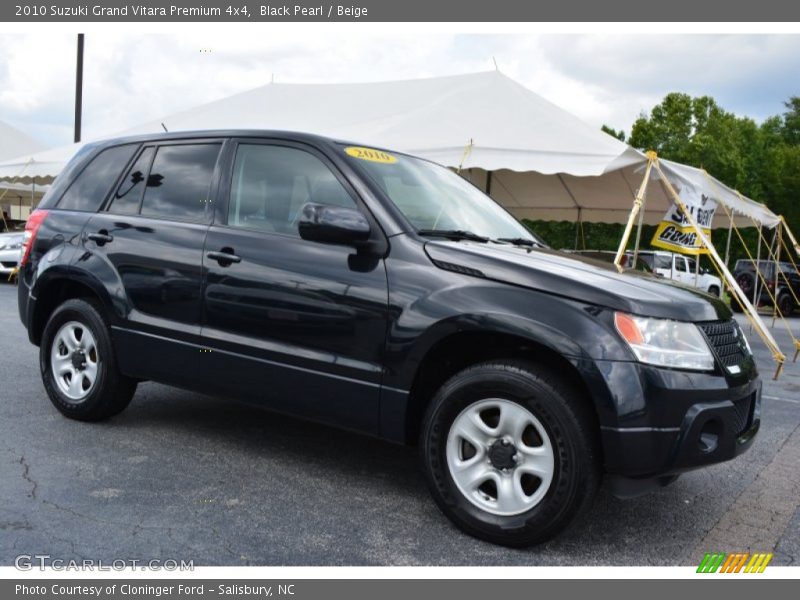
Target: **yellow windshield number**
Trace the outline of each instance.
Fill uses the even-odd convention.
[[[369,148],[361,147],[346,147],[345,151],[347,155],[363,160],[385,164],[392,164],[397,162],[397,158],[394,156],[386,152]]]

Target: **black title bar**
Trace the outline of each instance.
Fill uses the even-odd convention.
[[[170,2],[107,0],[95,1],[57,0],[30,2],[12,0],[0,3],[0,21],[17,22],[323,22],[361,21],[376,22],[785,22],[800,22],[800,3],[783,0],[727,0],[672,0],[668,2],[644,2],[638,0],[468,0],[348,0],[338,3],[310,0],[297,0],[293,2],[218,0],[174,0]]]

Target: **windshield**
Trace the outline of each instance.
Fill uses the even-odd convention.
[[[528,240],[544,245],[544,243],[490,198],[458,175],[448,169],[421,159],[364,148],[348,147],[343,149],[351,162],[365,172],[385,193],[418,231],[462,231],[493,239],[517,239]]]

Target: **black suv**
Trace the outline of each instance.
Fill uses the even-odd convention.
[[[800,275],[791,262],[779,262],[763,260],[758,261],[759,269],[762,278],[756,276],[755,260],[739,259],[735,264],[733,274],[739,286],[751,302],[760,306],[771,306],[776,305],[782,316],[790,316],[797,307],[796,298],[800,298]],[[743,308],[737,301],[731,300],[731,308],[736,312],[742,312]],[[755,302],[757,288],[759,300]],[[776,273],[776,266],[780,269]]]
[[[19,284],[19,310],[31,342],[41,347],[39,365],[45,388],[55,407],[69,418],[92,421],[116,415],[128,405],[140,380],[152,380],[238,399],[400,443],[419,443],[422,467],[437,504],[461,528],[474,536],[509,545],[527,545],[551,538],[588,506],[605,473],[618,495],[633,495],[670,482],[679,472],[733,458],[750,446],[760,424],[761,383],[746,340],[723,302],[635,271],[621,273],[612,265],[548,250],[504,209],[452,171],[413,156],[301,134],[259,131],[217,131],[128,138],[85,146],[63,171],[29,221]]]

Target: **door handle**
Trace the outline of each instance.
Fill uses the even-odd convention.
[[[222,266],[228,266],[229,264],[241,262],[241,257],[234,254],[232,249],[224,249],[221,251],[214,251],[208,252],[206,256],[210,259],[215,260]]]
[[[91,233],[87,235],[87,238],[97,243],[100,247],[106,243],[112,242],[114,238],[106,230],[101,230],[95,233]]]

